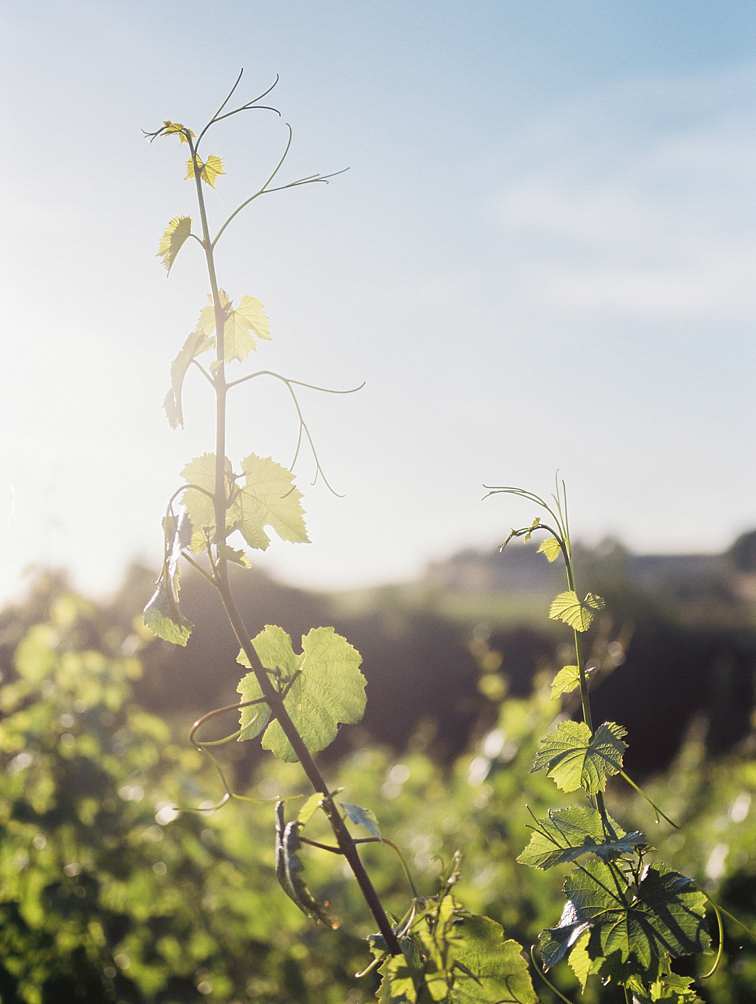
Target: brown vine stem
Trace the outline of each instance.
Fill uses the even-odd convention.
[[[213,494],[215,521],[215,557],[213,579],[238,642],[247,657],[273,715],[279,722],[313,788],[324,796],[323,805],[340,849],[349,864],[391,954],[400,955],[401,949],[396,935],[358,853],[356,844],[330,795],[328,786],[287,711],[281,694],[276,690],[258,659],[231,590],[224,547],[227,534],[226,521],[227,500],[225,460],[227,382],[225,375],[225,356],[224,333],[226,312],[220,298],[214,258],[215,242],[211,240],[206,211],[197,146],[187,130],[186,135],[194,165],[194,177],[202,230],[202,244],[205,255],[215,319],[216,341],[216,358],[212,380],[216,398],[215,457],[215,489]],[[215,120],[213,118],[200,135],[200,139]],[[234,111],[246,110],[246,105]]]

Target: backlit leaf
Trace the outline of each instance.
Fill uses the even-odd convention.
[[[366,681],[359,669],[361,657],[351,645],[331,628],[315,628],[302,638],[302,654],[295,654],[289,636],[279,628],[268,626],[252,641],[258,657],[279,691],[285,694],[284,705],[307,748],[313,752],[326,748],[335,737],[340,723],[351,724],[358,722],[364,713]],[[297,757],[277,720],[268,725],[262,740],[263,747],[287,762],[295,762]],[[258,681],[252,672],[242,679],[237,689],[245,701],[261,696]],[[256,719],[251,725],[245,721],[243,708],[240,741],[258,735],[265,723]],[[238,661],[249,664],[241,652]]]
[[[182,143],[188,143],[187,132],[193,139],[195,135],[192,131],[181,124],[173,122],[169,120],[164,120],[164,124],[160,132],[161,135],[167,135],[178,134],[179,138]]]
[[[534,760],[532,773],[545,768],[560,789],[567,792],[583,787],[590,795],[605,790],[607,777],[617,773],[622,768],[622,757],[627,747],[621,737],[626,734],[626,729],[614,723],[605,723],[598,727],[593,738],[587,725],[583,722],[561,722],[556,732],[542,739]]]
[[[210,154],[204,163],[198,156],[196,158],[201,180],[214,188],[218,175],[225,174],[222,159]],[[196,173],[195,168],[195,162],[194,158],[190,157],[187,162],[187,173],[184,180],[193,179]]]
[[[315,812],[322,804],[324,796],[321,792],[316,792],[308,798],[300,809],[297,815],[297,821],[304,826],[310,819]]]
[[[543,540],[537,549],[537,553],[543,553],[550,563],[562,554],[562,550],[559,541],[554,537]]]
[[[538,999],[534,991],[521,946],[512,940],[504,940],[503,928],[490,918],[469,914],[458,907],[451,896],[447,894],[439,904],[429,903],[429,909],[418,915],[408,945],[402,944],[403,954],[387,959],[378,971],[384,976],[378,999],[387,1002],[409,1001],[418,1004],[515,1004],[537,1004]]]
[[[188,337],[179,353],[171,365],[171,386],[164,401],[164,407],[170,424],[173,429],[183,425],[182,396],[183,380],[190,365],[195,358],[213,346],[214,340],[207,337],[203,332],[195,330]]]
[[[215,489],[215,454],[206,453],[189,462],[181,472],[181,476],[194,487],[188,487],[182,494],[181,501],[188,511],[192,526],[191,550],[197,554],[204,549],[208,538],[213,541],[215,534],[215,513],[212,495]],[[226,457],[225,470],[227,482],[227,493],[235,485],[230,462]]]
[[[250,547],[265,550],[271,541],[264,528],[270,526],[281,539],[296,543],[309,541],[304,520],[304,513],[301,504],[302,493],[295,487],[293,474],[270,458],[261,458],[251,453],[241,464],[245,477],[245,482],[231,506],[227,516],[227,525],[234,530],[239,530]]]
[[[147,627],[159,637],[171,643],[186,646],[193,624],[181,612],[178,599],[180,570],[179,561],[182,549],[189,544],[191,525],[187,514],[183,513],[177,518],[170,515],[163,520],[165,553],[163,569],[155,592],[144,610],[144,620]]]
[[[577,631],[584,632],[589,628],[594,616],[594,612],[604,608],[605,604],[603,599],[590,593],[586,595],[585,600],[581,602],[574,591],[569,590],[560,594],[552,602],[549,613],[549,618],[563,621]]]
[[[191,233],[192,219],[186,216],[172,218],[160,241],[157,256],[161,257],[166,268],[169,273],[179,251]]]
[[[545,869],[574,860],[586,853],[593,853],[605,861],[631,853],[637,846],[645,843],[645,836],[639,830],[628,834],[609,816],[605,823],[600,813],[595,809],[580,807],[572,807],[549,812],[548,818],[537,820],[529,844],[516,860],[521,863],[539,869]]]
[[[570,692],[580,685],[580,678],[579,667],[574,665],[569,665],[562,668],[555,676],[551,684],[551,695],[552,699],[557,697],[564,693]]]
[[[228,295],[222,288],[219,292],[219,299],[224,311],[224,361],[243,360],[257,347],[255,338],[270,340],[270,326],[261,301],[253,297],[243,296],[238,307],[234,308]],[[215,345],[214,335],[216,331],[215,312],[212,304],[202,309],[196,330],[212,338],[211,345]]]
[[[270,341],[270,326],[261,301],[251,296],[243,296],[237,308],[228,310],[224,331],[224,356],[226,362],[245,359],[256,347],[255,337]]]

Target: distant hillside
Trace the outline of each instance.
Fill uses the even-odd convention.
[[[615,540],[609,541],[594,549],[575,547],[576,565],[593,577],[639,592],[669,592],[682,599],[713,590],[726,593],[736,600],[756,601],[756,530],[738,537],[732,546],[720,554],[634,555]],[[542,594],[562,587],[564,572],[559,562],[550,565],[534,545],[513,541],[503,550],[495,549],[488,551],[465,549],[445,560],[429,565],[423,580],[425,584],[441,589],[478,593],[496,592]]]

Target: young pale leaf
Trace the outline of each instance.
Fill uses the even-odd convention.
[[[665,976],[652,982],[647,986],[642,985],[640,980],[634,981],[631,985],[634,1003],[641,1004],[703,1004],[702,1000],[696,993],[692,985],[695,978],[680,976],[674,973],[670,973]],[[641,984],[636,987],[635,983]]]
[[[224,361],[243,360],[256,348],[255,336],[259,339],[270,340],[270,326],[261,301],[250,296],[243,296],[237,309],[229,309],[224,329]]]
[[[161,576],[154,594],[144,609],[143,615],[146,626],[156,635],[164,640],[174,644],[185,646],[190,635],[193,624],[183,615],[178,606],[176,592],[178,588],[179,570],[177,569],[171,586],[167,584],[165,577]]]
[[[160,241],[157,256],[161,257],[166,268],[169,273],[179,251],[191,233],[192,219],[186,216],[172,218]]]
[[[350,821],[356,825],[360,825],[367,829],[371,834],[381,840],[381,834],[378,822],[373,810],[357,806],[350,803],[340,802],[341,807]]]
[[[214,188],[218,175],[225,174],[222,164],[222,158],[210,154],[204,163],[199,157],[196,158],[201,180]],[[184,180],[194,179],[196,173],[194,158],[190,157],[187,162],[187,173]]]
[[[583,787],[591,795],[605,790],[607,777],[615,774],[622,768],[622,757],[627,747],[621,737],[626,734],[626,729],[614,723],[603,723],[592,738],[587,725],[583,722],[568,721],[560,723],[556,732],[542,739],[531,772],[545,769],[560,789],[567,792]]]
[[[308,822],[315,812],[322,804],[324,796],[321,792],[316,792],[308,798],[300,809],[297,815],[297,820],[303,827]]]
[[[537,549],[537,553],[543,553],[547,559],[551,564],[562,552],[559,541],[554,537],[543,540]]]
[[[263,666],[286,694],[284,705],[309,751],[315,752],[328,746],[336,736],[340,723],[351,724],[358,722],[364,713],[366,680],[359,669],[361,658],[357,651],[331,628],[315,628],[302,638],[303,653],[294,654],[289,636],[279,628],[267,626],[252,642]],[[295,762],[297,758],[278,721],[273,720],[263,735],[262,746],[284,761]],[[259,695],[259,686],[253,674],[248,674],[237,688],[246,701]],[[238,740],[251,738],[263,729],[256,720],[251,731],[242,720],[243,730]],[[246,661],[241,654],[238,661]]]
[[[302,495],[294,485],[293,474],[270,458],[261,458],[252,454],[242,461],[242,469],[245,475],[245,482],[231,506],[227,518],[227,525],[232,529],[239,530],[247,543],[252,548],[266,550],[271,540],[264,529],[268,525],[283,540],[296,543],[309,541],[304,520],[304,512],[300,502]]]
[[[144,610],[145,625],[158,636],[171,643],[186,646],[193,624],[181,612],[178,601],[180,572],[179,561],[182,548],[188,545],[191,532],[191,525],[187,514],[183,513],[177,518],[170,516],[163,520],[165,554],[163,570],[155,592]]]
[[[208,539],[213,540],[216,531],[214,505],[212,495],[215,489],[215,455],[207,453],[190,461],[180,474],[191,485],[183,493],[181,500],[188,512],[192,525],[191,549],[196,554],[205,548]],[[230,461],[225,458],[225,470],[227,482],[227,492],[234,486],[234,479]]]
[[[270,327],[263,305],[258,299],[243,295],[238,308],[234,308],[226,290],[219,289],[219,299],[224,311],[224,361],[243,360],[256,348],[255,338],[266,340],[270,340]],[[196,330],[208,336],[214,336],[216,329],[214,305],[210,305],[202,309]],[[215,345],[214,338],[211,344]]]
[[[321,922],[332,929],[339,928],[339,920],[327,914],[328,902],[319,902],[312,894],[301,877],[303,866],[296,854],[301,848],[298,832],[302,824],[296,821],[286,824],[284,820],[284,802],[278,802],[276,809],[277,814],[276,825],[276,871],[279,882],[288,895],[305,915]]]
[[[599,812],[593,809],[580,807],[571,807],[563,810],[549,811],[548,819],[539,819],[527,847],[517,858],[518,862],[534,868],[545,869],[574,860],[588,852],[595,854],[605,861],[631,853],[636,847],[645,843],[645,836],[639,830],[628,834],[610,817],[604,822]]]
[[[590,593],[586,595],[585,600],[581,602],[574,591],[569,590],[559,594],[551,604],[549,615],[551,619],[560,620],[566,623],[578,632],[584,632],[589,628],[594,616],[594,611],[604,609],[605,603],[603,599]]]
[[[177,356],[171,364],[171,388],[168,392],[164,401],[164,407],[171,428],[183,427],[182,396],[183,381],[187,371],[193,360],[199,355],[212,347],[213,340],[201,331],[194,331],[189,336]]]
[[[160,134],[165,136],[174,134],[178,134],[179,138],[182,143],[188,143],[187,133],[194,139],[195,134],[180,123],[176,123],[169,120],[164,120],[164,124]]]
[[[580,678],[579,667],[574,665],[569,665],[562,668],[555,676],[551,684],[551,694],[552,700],[564,693],[570,692],[580,685]]]

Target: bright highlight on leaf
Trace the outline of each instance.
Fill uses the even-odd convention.
[[[265,550],[271,541],[264,527],[271,527],[282,540],[297,543],[308,541],[301,501],[302,495],[294,485],[293,474],[269,458],[260,458],[252,454],[241,462],[245,482],[240,486],[227,457],[225,462],[226,480],[226,496],[233,501],[227,506],[226,527],[228,533],[240,531],[246,543],[252,548]],[[187,488],[182,495],[182,502],[189,513],[193,529],[191,548],[196,554],[205,549],[208,541],[214,541],[216,533],[214,506],[212,496],[215,486],[215,454],[205,454],[192,460],[182,471],[182,477],[194,487]]]
[[[271,541],[264,528],[269,526],[283,540],[294,543],[309,543],[301,502],[302,494],[294,485],[294,475],[270,458],[261,458],[251,453],[241,464],[245,477],[244,484],[229,509],[227,523],[234,529],[239,529],[250,548],[265,550]]]
[[[159,637],[171,643],[186,646],[193,624],[181,612],[178,601],[180,572],[179,561],[182,549],[189,544],[191,525],[185,513],[178,518],[170,515],[163,520],[165,547],[165,556],[163,570],[155,592],[144,610],[144,620],[147,627]]]
[[[582,632],[586,631],[592,622],[595,612],[604,608],[605,602],[602,598],[589,593],[585,596],[585,600],[581,602],[574,591],[565,591],[555,598],[550,607],[549,615],[551,619],[563,621],[577,631]]]
[[[179,251],[191,233],[192,219],[186,216],[172,218],[160,241],[157,256],[161,257],[168,273]]]
[[[404,954],[386,959],[379,971],[383,977],[378,999],[385,1004],[483,1004],[502,1004],[509,1002],[520,1004],[537,1004],[538,999],[533,989],[521,946],[512,940],[504,940],[504,929],[488,917],[471,915],[459,907],[450,894],[438,904],[431,900],[425,910],[417,914],[410,941],[402,946]]]
[[[201,180],[214,188],[218,175],[225,174],[222,164],[222,159],[213,155],[209,155],[205,163],[195,154]],[[187,173],[184,180],[193,179],[196,175],[194,158],[190,157],[187,162]]]
[[[354,724],[362,718],[366,701],[364,689],[367,682],[359,669],[362,657],[346,640],[332,629],[323,627],[312,630],[302,638],[302,654],[294,653],[290,637],[280,627],[268,626],[252,641],[258,657],[279,692],[285,694],[284,705],[307,748],[312,752],[326,748],[335,738],[340,723]],[[277,720],[268,724],[270,712],[266,705],[260,714],[257,706],[241,710],[239,741],[254,738],[267,726],[261,746],[287,762],[295,762],[297,757]],[[263,696],[255,673],[250,672],[241,681],[237,689],[244,702]],[[237,660],[243,665],[250,666],[242,651]]]
[[[542,553],[546,556],[547,560],[551,563],[562,554],[562,550],[559,541],[554,537],[543,540],[537,549],[537,553]]]
[[[219,298],[225,314],[224,333],[224,361],[228,363],[234,360],[243,360],[257,347],[255,339],[270,340],[270,326],[261,301],[253,297],[243,295],[238,308],[234,308],[228,294],[223,290],[219,290]],[[211,305],[202,309],[196,330],[208,336],[213,336],[211,343],[214,347],[216,327],[214,307]]]
[[[621,737],[627,734],[624,728],[614,723],[607,723],[600,725],[592,739],[587,725],[583,722],[561,722],[555,733],[542,739],[531,772],[545,769],[560,789],[567,792],[583,787],[590,795],[605,791],[607,778],[621,771],[623,754],[627,747]]]
[[[521,863],[537,869],[545,869],[574,860],[586,853],[593,853],[605,861],[633,853],[636,847],[646,842],[643,834],[639,830],[628,834],[608,815],[604,821],[597,810],[583,807],[571,807],[566,809],[549,811],[548,818],[537,820],[529,844],[516,860]]]
[[[171,387],[166,396],[163,405],[170,425],[173,429],[183,425],[182,392],[184,378],[193,360],[213,346],[215,340],[200,332],[195,330],[187,339],[171,366]]]
[[[559,696],[563,693],[567,693],[577,688],[580,684],[580,678],[579,667],[575,665],[569,665],[563,667],[555,676],[551,684],[551,697],[553,699]]]
[[[194,132],[188,129],[180,123],[176,123],[165,119],[163,127],[159,133],[165,136],[174,134],[178,134],[181,142],[184,143],[188,143],[187,132],[193,139],[195,135]]]

